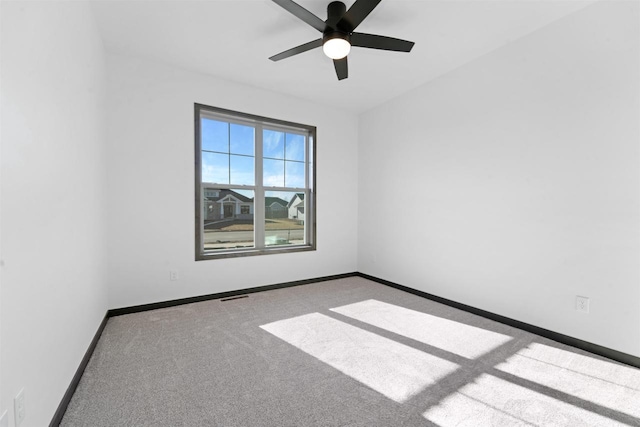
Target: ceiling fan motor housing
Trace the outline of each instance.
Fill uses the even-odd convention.
[[[323,44],[332,39],[338,38],[346,40],[351,45],[350,34],[345,32],[334,30],[328,29],[330,30],[325,31],[323,37],[323,41],[322,39]]]
[[[340,1],[332,1],[327,8],[327,22],[335,25],[339,22],[346,12],[346,5]],[[327,25],[323,33],[323,44],[332,39],[337,38],[343,39],[350,43],[350,38],[351,30],[344,28],[333,28],[329,25]]]

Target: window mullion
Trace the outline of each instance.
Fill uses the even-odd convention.
[[[231,183],[231,148],[231,123],[227,123],[227,146],[228,174],[228,181],[230,185]]]
[[[263,183],[263,132],[262,125],[258,124],[255,128],[255,181],[254,204],[254,244],[257,249],[263,249],[265,246],[265,195]]]

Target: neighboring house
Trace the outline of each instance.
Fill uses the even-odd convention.
[[[288,205],[286,201],[280,198],[276,197],[265,197],[265,218],[275,219],[278,218],[287,218],[288,214]]]
[[[247,197],[232,190],[207,188],[203,188],[203,212],[205,220],[237,219],[244,220],[252,220],[254,212],[254,204],[253,199]]]
[[[305,217],[304,213],[305,205],[304,201],[305,193],[296,193],[294,197],[291,200],[288,205],[288,219],[297,219],[303,222]]]

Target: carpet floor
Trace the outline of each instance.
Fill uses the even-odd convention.
[[[640,370],[359,277],[355,277],[259,293],[228,301],[214,300],[110,318],[62,421],[62,426],[210,426],[233,427],[339,426],[343,427],[402,426],[478,427],[487,426],[640,426]]]

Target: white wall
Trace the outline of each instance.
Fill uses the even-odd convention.
[[[351,114],[322,107],[294,98],[143,60],[108,55],[108,145],[107,162],[109,166],[109,265],[110,307],[115,308],[355,271],[357,264],[357,217],[354,213],[353,197],[357,192],[357,118]],[[317,250],[311,252],[201,261],[195,262],[194,208],[194,103],[198,103],[305,124],[317,126],[317,206]],[[169,270],[179,270],[179,281],[169,281]]]
[[[361,116],[359,158],[359,271],[463,303],[635,355],[640,357],[640,238],[639,21],[638,2],[599,2],[491,53],[405,95]],[[574,308],[576,294],[591,297],[591,314],[580,314]]]
[[[21,427],[48,425],[107,309],[105,228],[106,222],[104,148],[104,92],[106,84],[103,48],[86,2],[14,2],[2,1],[2,85],[1,89],[2,141],[1,177],[2,211],[2,252],[1,351],[2,387],[0,399],[0,409],[10,409],[10,423],[13,427],[13,397],[24,387],[26,402],[26,418]]]

